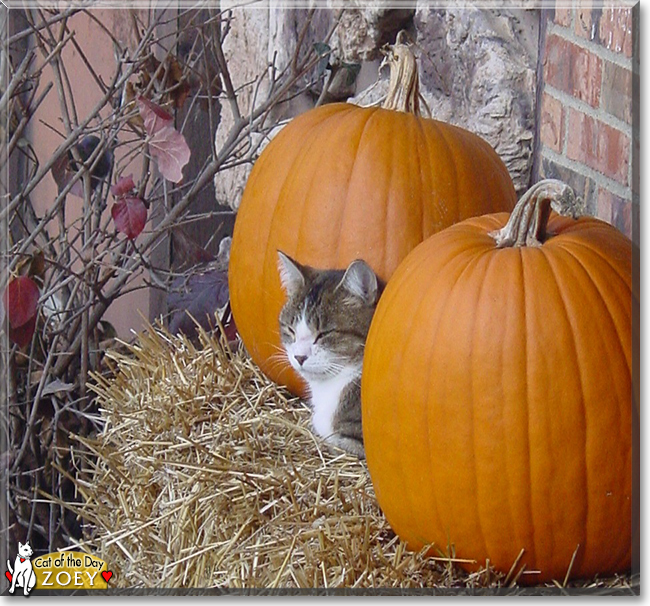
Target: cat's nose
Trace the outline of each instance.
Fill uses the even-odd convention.
[[[294,355],[295,359],[301,367],[304,363],[307,360],[308,356],[306,355]]]

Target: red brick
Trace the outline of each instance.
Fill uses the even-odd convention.
[[[610,114],[630,124],[632,123],[632,106],[633,100],[632,71],[610,62],[604,62],[603,69],[603,79],[601,93],[601,108]]]
[[[554,15],[554,23],[561,26],[566,27],[570,27],[571,21],[572,10],[565,8],[555,8]]]
[[[613,210],[616,205],[622,203],[624,200],[610,191],[602,187],[600,187],[598,191],[596,213],[597,217],[611,224],[613,223]]]
[[[582,38],[592,41],[598,41],[599,32],[598,27],[601,11],[600,9],[594,9],[586,5],[576,9],[576,16],[574,28],[575,33]]]
[[[586,2],[577,8],[574,23],[574,32],[579,36],[587,40],[597,42],[609,50],[616,52],[623,53],[628,57],[632,57],[632,8],[592,8],[592,2]]]
[[[570,71],[567,59],[571,43],[564,39],[556,35],[552,35],[547,36],[544,54],[544,81],[548,84],[557,88],[567,93],[570,87]]]
[[[573,109],[569,109],[568,139],[567,154],[569,158],[580,162],[625,185],[628,183],[628,173],[630,150],[630,138],[622,132],[602,122]]]
[[[540,135],[542,143],[546,145],[557,152],[561,152],[563,148],[564,136],[564,109],[562,103],[544,92],[542,99]]]
[[[597,212],[596,216],[606,221],[618,229],[631,239],[632,237],[632,205],[631,201],[620,197],[605,188],[601,187],[598,192],[597,205]]]
[[[627,58],[632,56],[632,8],[607,8],[603,10],[599,20],[599,40],[602,45],[609,50],[616,52],[623,53]]]
[[[600,58],[587,50],[556,35],[553,34],[547,37],[544,64],[544,78],[546,83],[583,101],[595,108],[599,106],[600,100],[600,90],[602,75],[602,62]]]

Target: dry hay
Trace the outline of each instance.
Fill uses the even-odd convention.
[[[95,389],[106,427],[97,439],[78,438],[96,457],[91,470],[92,481],[77,481],[86,503],[80,513],[92,528],[83,547],[107,561],[115,575],[111,586],[138,588],[183,588],[228,587],[232,588],[379,587],[383,588],[504,587],[516,580],[515,568],[508,579],[487,569],[471,574],[463,572],[451,559],[407,552],[388,526],[377,505],[365,463],[323,445],[309,430],[310,413],[306,406],[269,381],[241,350],[233,354],[217,340],[202,334],[200,347],[157,328],[140,335],[128,356],[112,353],[116,374],[109,380],[97,376]],[[615,579],[597,584],[625,584],[627,580]]]

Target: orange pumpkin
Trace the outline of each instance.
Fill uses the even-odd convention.
[[[247,183],[235,223],[230,259],[229,284],[233,315],[242,339],[252,357],[268,376],[302,396],[305,385],[280,355],[278,316],[285,299],[278,276],[276,250],[281,250],[301,263],[321,268],[343,268],[356,258],[363,258],[386,281],[406,255],[426,237],[464,218],[499,210],[512,210],[517,197],[506,167],[487,142],[464,129],[420,116],[416,60],[406,45],[399,43],[390,52],[391,84],[389,96],[383,108],[365,108],[346,103],[331,104],[313,109],[292,120],[268,145],[255,164]]]
[[[362,419],[367,462],[378,501],[394,531],[415,551],[434,543],[435,555],[449,550],[459,558],[487,562],[506,574],[524,549],[514,573],[525,567],[520,582],[562,581],[571,567],[571,578],[626,571],[630,567],[632,546],[632,428],[638,425],[638,409],[632,407],[632,314],[631,241],[611,226],[595,218],[581,217],[576,220],[550,213],[550,200],[573,205],[573,191],[561,182],[548,180],[539,183],[523,196],[504,229],[508,216],[502,213],[465,220],[427,239],[404,260],[389,282],[375,313],[366,345],[362,378]]]

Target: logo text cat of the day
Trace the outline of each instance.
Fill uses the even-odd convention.
[[[105,561],[95,556],[80,552],[59,552],[45,555],[35,559],[32,563],[37,578],[36,589],[107,589],[109,580],[112,576],[112,572],[108,571]]]

